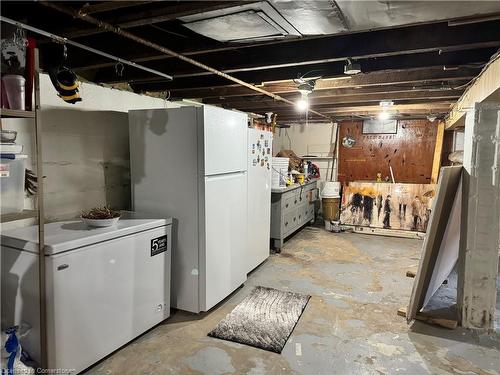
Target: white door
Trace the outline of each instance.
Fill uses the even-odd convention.
[[[271,196],[271,171],[270,166],[272,154],[272,133],[253,129],[248,129],[248,239],[246,271],[248,273],[269,257],[270,248],[270,218]]]
[[[222,175],[205,177],[205,274],[203,280],[205,280],[205,299],[201,301],[201,310],[206,311],[221,301],[246,281],[245,261],[244,256],[247,246],[247,201],[246,197],[247,185],[247,178],[246,171]]]
[[[242,171],[246,170],[247,122],[247,115],[243,113],[232,111],[210,106],[204,106],[204,136],[205,158],[205,175],[212,175]]]

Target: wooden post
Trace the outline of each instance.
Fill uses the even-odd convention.
[[[43,370],[47,368],[46,309],[46,289],[44,243],[44,215],[43,184],[42,147],[41,149],[42,137],[42,133],[40,117],[41,110],[40,105],[40,81],[39,76],[40,72],[39,63],[39,51],[35,48],[35,64],[34,85],[35,101],[34,105],[35,117],[36,161],[37,185],[37,208],[38,230],[38,247],[39,295],[40,329],[40,366]]]
[[[444,135],[445,123],[440,121],[437,126],[437,130],[435,147],[434,154],[432,170],[431,177],[431,183],[437,183],[439,175],[439,171],[441,166],[441,156],[442,152]]]

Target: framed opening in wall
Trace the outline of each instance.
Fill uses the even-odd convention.
[[[397,120],[390,120],[370,119],[363,121],[362,132],[364,134],[397,134]]]

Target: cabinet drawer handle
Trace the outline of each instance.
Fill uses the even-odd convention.
[[[295,218],[294,216],[293,221],[296,221],[296,217]]]
[[[301,217],[301,215],[299,215],[299,220]]]
[[[289,225],[288,224],[288,222],[285,222],[285,226]]]
[[[297,201],[297,200],[295,200],[294,202],[296,205]]]
[[[288,208],[289,204],[287,202],[286,207],[287,208]]]

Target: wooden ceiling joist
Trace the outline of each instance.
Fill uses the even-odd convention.
[[[449,109],[454,102],[452,101],[440,101],[433,103],[421,103],[401,104],[397,104],[390,107],[387,111],[394,112],[401,111],[411,113],[429,113]],[[371,112],[371,113],[380,111],[381,107],[373,104],[365,105],[361,108],[357,106],[330,106],[325,112],[333,114],[340,113],[344,113]],[[297,113],[294,109],[284,108],[275,112],[279,113]]]
[[[396,104],[390,107],[389,111],[396,112],[409,109],[415,110],[421,113],[429,113],[435,111],[444,111],[438,113],[443,113],[449,110],[454,103],[456,100],[433,99],[431,100],[406,100],[400,101]],[[332,114],[342,112],[371,111],[373,113],[377,113],[381,111],[381,107],[373,102],[358,102],[354,103],[349,103],[327,104],[316,105],[315,108],[325,114]],[[270,111],[281,114],[300,115],[295,108],[285,107],[277,107],[273,108],[265,107],[257,107],[247,111],[250,112],[263,113]],[[240,109],[235,107],[227,107],[233,109]]]
[[[108,23],[99,20],[93,17],[75,11],[71,8],[66,6],[45,1],[41,1],[40,4],[76,18],[80,19],[96,26],[100,29],[111,32],[115,34],[138,43],[149,47],[163,53],[174,57],[186,63],[191,64],[199,68],[209,71],[222,78],[269,96],[276,100],[283,102],[284,104],[294,106],[294,102],[285,99],[276,94],[270,93],[263,89],[255,86],[238,78],[229,75],[205,64],[176,52],[159,44],[155,43]],[[311,108],[311,112],[321,117],[327,118],[329,117]]]
[[[348,100],[362,95],[365,98],[381,98],[382,101],[387,97],[394,99],[416,97],[425,97],[427,93],[429,98],[442,96],[439,93],[455,93],[450,96],[461,95],[465,89],[455,89],[451,87],[447,83],[438,85],[420,84],[402,85],[380,86],[349,88],[322,90],[315,91],[308,96],[310,103],[319,103],[318,99],[338,98],[339,99],[344,98]],[[270,102],[259,96],[241,96],[237,97],[211,98],[204,98],[202,103],[217,105],[232,105],[238,103],[253,103],[257,102],[266,104]],[[295,100],[301,95],[296,90],[293,92],[280,95],[288,99]],[[461,81],[465,85],[467,81]]]
[[[485,48],[492,48],[500,46],[500,22],[489,22],[455,28],[449,28],[445,22],[431,25],[420,25],[401,28],[394,30],[382,30],[341,35],[302,38],[293,42],[289,40],[243,45],[236,44],[226,45],[221,48],[211,48],[194,51],[188,48],[180,51],[189,56],[203,55],[204,61],[225,70],[231,70],[232,74],[238,71],[261,70],[273,68],[326,63],[342,61],[349,57],[354,60],[433,52],[444,54],[457,51]],[[138,62],[153,61],[157,64],[163,65],[162,60],[169,59],[169,56],[153,54],[148,57],[139,57]],[[201,70],[188,72],[183,72],[183,76],[190,74],[194,75],[207,74]],[[135,59],[134,51],[128,51],[128,59]],[[85,65],[79,64],[78,68],[83,69]],[[88,63],[93,66],[92,59]],[[391,43],[386,42],[391,39]]]
[[[492,94],[500,89],[500,50],[492,59],[475,81],[464,93],[454,105],[448,117],[447,117],[445,125],[446,129],[453,128],[463,121],[467,110],[469,110],[474,107],[475,103],[484,101],[489,99]],[[498,99],[491,100],[497,104],[498,104]]]
[[[153,0],[143,1],[126,1],[120,0],[122,1],[106,1],[86,3],[85,5],[80,8],[80,12],[87,14],[91,14],[103,12],[107,12],[120,9],[138,6],[151,3],[153,2]]]
[[[118,27],[124,29],[159,23],[198,13],[202,11],[212,11],[243,3],[243,1],[206,1],[202,2],[188,2],[184,3],[180,2],[178,5],[170,6],[161,5],[162,2],[157,2],[160,6],[150,9],[140,10],[111,19],[107,19],[102,22],[112,23]],[[106,31],[98,28],[63,33],[67,38],[78,38],[102,33]],[[88,11],[82,10],[86,14],[90,14]],[[115,1],[117,4],[121,1]]]
[[[406,117],[417,118],[425,118],[431,114],[434,116],[443,117],[449,110],[452,102],[442,102],[444,103],[422,104],[406,104],[393,106],[390,110],[396,118],[402,118]],[[379,106],[366,106],[362,107],[337,107],[325,111],[335,120],[350,118],[373,118],[381,110]],[[278,123],[295,122],[304,122],[307,116],[303,113],[299,113],[288,110],[278,110],[277,114]],[[308,114],[307,119],[310,121],[324,122],[324,119],[319,118],[313,114]]]
[[[117,76],[114,69],[101,69],[94,75],[94,80],[105,83],[127,82],[132,83],[141,89],[149,87],[149,91],[157,91],[188,88],[205,87],[227,85],[226,81],[218,79],[216,75],[191,76],[189,73],[186,77],[183,72],[185,64],[167,64],[163,65],[153,64],[143,64],[151,68],[174,76],[174,82],[164,82],[159,78],[141,71],[127,68],[122,76]],[[435,53],[427,53],[415,56],[407,55],[385,57],[360,61],[363,72],[373,72],[385,70],[403,70],[423,68],[429,68],[433,66],[457,68],[463,64],[470,67],[476,66],[480,69],[497,49],[486,49],[473,52],[465,51],[461,53],[456,52],[443,55],[439,55]],[[264,70],[231,72],[231,69],[220,69],[226,73],[255,84],[259,84],[263,82],[294,79],[301,75],[312,72],[305,77],[337,77],[343,75],[345,61],[282,68],[275,68]],[[221,66],[210,64],[219,68]]]
[[[362,94],[347,96],[335,96],[309,99],[309,105],[319,109],[319,106],[355,103],[377,103],[383,100],[387,100],[402,101],[415,99],[428,101],[437,100],[451,100],[460,98],[463,90],[451,90],[447,91],[434,91],[430,92],[424,91],[411,91],[400,93],[386,93]],[[268,108],[271,110],[282,106],[280,102],[260,99],[252,101],[240,101],[234,102],[228,101],[221,103],[223,106],[236,108],[243,110],[258,108]],[[300,98],[300,93],[294,99]]]
[[[441,67],[430,67],[424,68],[403,70],[392,70],[367,73],[363,73],[349,77],[345,75],[329,79],[322,79],[317,81],[314,91],[346,89],[373,87],[387,87],[404,84],[420,84],[425,83],[448,82],[454,87],[459,85],[453,82],[470,80],[478,73],[478,69],[465,68],[461,69],[446,71]],[[178,98],[224,98],[244,96],[259,95],[260,94],[246,88],[236,85],[227,85],[225,86],[212,86],[203,88],[183,89],[170,89],[171,96]],[[268,91],[279,94],[292,93],[298,93],[297,88],[297,84],[290,80],[287,81],[266,83],[259,85]]]
[[[401,107],[397,111],[398,117],[423,116],[432,112],[442,117],[470,84],[500,46],[500,19],[489,18],[473,23],[455,23],[452,28],[447,20],[345,33],[243,43],[223,43],[196,33],[183,26],[179,17],[240,5],[240,1],[126,1],[68,2],[33,1],[28,10],[9,1],[1,10],[11,14],[13,19],[23,18],[31,25],[53,33],[75,38],[96,49],[108,50],[112,54],[173,76],[174,80],[170,83],[128,66],[121,75],[116,74],[115,63],[85,51],[76,51],[70,48],[67,63],[84,78],[97,83],[128,83],[135,92],[149,92],[168,91],[171,99],[198,99],[202,102],[261,114],[270,110],[277,112],[282,120],[303,119],[304,116],[295,111],[294,104],[300,95],[293,80],[304,75],[306,79],[320,77],[311,95],[309,119],[316,121],[323,116],[330,118],[357,116],[372,116],[379,111],[378,100],[394,99],[395,107],[415,105],[419,108]],[[344,76],[344,66],[347,58],[360,64],[363,73],[350,77]]]

